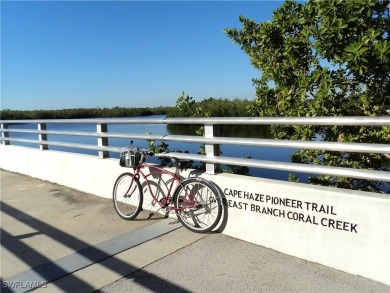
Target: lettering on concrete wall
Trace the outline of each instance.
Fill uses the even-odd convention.
[[[334,206],[305,201],[284,197],[274,196],[248,192],[246,191],[225,188],[224,192],[226,199],[224,202],[226,206],[240,210],[257,213],[259,214],[272,216],[319,226],[354,233],[358,233],[357,224],[345,221],[337,220],[337,212]]]

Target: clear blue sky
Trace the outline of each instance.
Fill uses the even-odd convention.
[[[206,98],[244,98],[253,99],[256,95],[251,79],[259,76],[259,72],[253,68],[247,55],[224,34],[224,28],[242,28],[238,19],[240,14],[261,22],[272,19],[272,11],[284,3],[279,1],[250,1],[246,2],[218,1],[209,2],[199,1],[117,1],[27,1],[23,2],[1,1],[1,108],[22,110],[67,108],[173,106],[182,91],[200,101]]]

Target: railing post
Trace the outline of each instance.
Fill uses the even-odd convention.
[[[8,140],[4,140],[9,137],[9,133],[6,131],[2,131],[2,139],[3,137],[2,144],[4,145],[8,145],[11,143]],[[1,128],[5,130],[6,129],[8,129],[8,124],[6,123],[1,123]]]
[[[219,156],[220,152],[220,145],[218,144],[207,144],[206,142],[205,147],[206,157],[212,157]],[[215,125],[207,125],[207,123],[204,127],[205,138],[213,138],[216,133]],[[210,163],[206,163],[206,173],[209,174],[214,174],[218,172],[219,170],[219,164]]]
[[[101,124],[97,124],[97,133],[107,133],[108,128],[106,123],[99,123]],[[98,146],[102,147],[104,146],[108,146],[108,138],[106,137],[98,137]],[[109,155],[108,151],[98,151],[98,154],[99,158],[104,159],[102,158],[107,158]]]
[[[42,142],[48,141],[47,140],[47,134],[43,133],[39,133],[38,136],[41,143],[40,144],[40,150],[48,150],[48,145]],[[46,123],[39,123],[37,124],[38,128],[38,131],[45,131],[46,129]]]

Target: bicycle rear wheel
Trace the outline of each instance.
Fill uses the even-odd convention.
[[[201,178],[191,178],[184,181],[176,190],[173,199],[179,221],[188,229],[193,232],[203,233],[210,232],[219,223],[222,213],[222,204],[220,194],[213,185],[213,184],[206,180]]]
[[[142,209],[143,197],[143,193],[141,185],[138,179],[133,177],[135,176],[131,173],[122,173],[117,179],[114,185],[113,192],[113,200],[114,206],[116,211],[120,217],[126,220],[131,220],[137,217],[137,216]]]

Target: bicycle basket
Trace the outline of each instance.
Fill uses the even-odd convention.
[[[136,168],[141,159],[141,154],[138,148],[124,148],[123,151],[120,152],[120,162],[119,162],[121,167]]]

